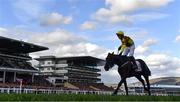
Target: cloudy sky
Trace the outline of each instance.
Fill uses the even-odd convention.
[[[151,78],[169,76],[180,76],[180,4],[180,0],[0,0],[0,35],[3,36],[26,41],[49,47],[50,50],[31,54],[33,58],[42,55],[71,56],[88,55],[104,59],[108,52],[116,52],[120,42],[114,33],[122,29],[126,34],[134,39],[136,46],[135,53],[135,57],[145,60],[152,72]],[[119,76],[115,67],[108,72],[105,72],[102,68],[102,81],[106,83],[117,83],[119,80]]]

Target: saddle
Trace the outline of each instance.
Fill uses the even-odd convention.
[[[137,60],[136,59],[137,69],[136,71],[139,72],[143,71],[142,70],[142,68],[140,62]],[[133,65],[133,68],[135,66],[131,60],[131,64]]]
[[[128,59],[126,61],[128,62],[125,62],[122,66],[126,65],[129,61],[132,65],[133,68],[135,66],[131,58],[130,58],[126,56],[122,56],[120,56],[125,58],[123,59]],[[140,62],[137,60],[135,60],[135,62],[137,66],[136,72],[141,72],[142,70],[142,68]]]

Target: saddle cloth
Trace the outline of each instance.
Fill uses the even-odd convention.
[[[142,71],[141,65],[139,61],[136,60],[137,67],[138,67],[137,71]]]

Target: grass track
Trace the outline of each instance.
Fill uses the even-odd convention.
[[[58,94],[53,94],[47,95],[49,94],[39,94],[37,95],[33,94],[0,94],[0,101],[180,101],[180,96],[117,96],[101,95],[86,95],[78,94],[80,95],[70,94],[62,94],[56,95]]]

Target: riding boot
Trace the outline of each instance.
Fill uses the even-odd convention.
[[[133,69],[136,71],[138,71],[138,67],[136,63],[135,58],[132,56],[128,58],[130,58],[130,61],[134,62],[133,63]]]

